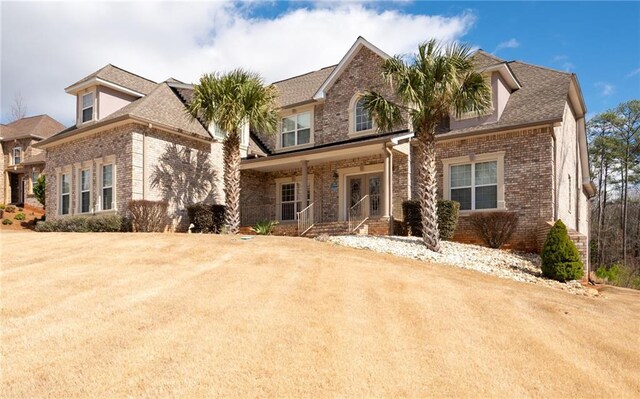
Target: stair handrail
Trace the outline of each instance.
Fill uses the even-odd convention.
[[[301,211],[297,212],[298,228],[298,235],[301,236],[311,229],[315,225],[313,214],[313,207],[315,203],[314,201]]]
[[[348,218],[349,224],[349,233],[352,233],[360,227],[368,218],[368,216],[365,216],[365,213],[363,209],[363,203],[369,199],[369,195],[367,194],[357,201],[354,205],[350,207],[349,212]],[[358,211],[359,215],[355,213]]]

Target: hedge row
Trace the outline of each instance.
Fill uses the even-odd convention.
[[[213,233],[218,234],[222,232],[224,224],[225,205],[214,205],[202,203],[198,203],[187,207],[187,210],[190,222],[194,226],[192,232]]]
[[[39,232],[120,232],[129,230],[129,226],[126,220],[122,217],[118,215],[101,215],[97,216],[73,216],[38,222],[36,225],[35,230]]]

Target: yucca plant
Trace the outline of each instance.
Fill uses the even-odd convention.
[[[252,231],[256,233],[258,235],[271,235],[276,225],[278,225],[278,222],[274,220],[261,220],[263,221],[258,221],[255,226],[252,227]]]

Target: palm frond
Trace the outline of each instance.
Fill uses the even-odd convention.
[[[362,98],[363,100],[363,107],[372,117],[376,125],[379,132],[392,130],[397,126],[405,121],[403,114],[404,107],[391,101],[378,92],[366,91]]]

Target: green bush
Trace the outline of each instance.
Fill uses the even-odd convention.
[[[4,211],[8,213],[12,213],[16,211],[16,207],[12,205],[7,205],[4,210]]]
[[[168,214],[167,216],[168,203],[161,201],[133,200],[128,202],[128,209],[130,216],[131,225],[134,232],[163,232],[167,226],[168,222]]]
[[[615,264],[608,268],[604,266],[600,266],[596,271],[596,275],[598,278],[605,279],[610,282],[615,283],[619,281],[620,273],[620,266]]]
[[[33,186],[33,193],[36,199],[44,206],[45,206],[45,202],[46,196],[45,198],[46,188],[46,180],[45,175],[41,174],[36,181]]]
[[[445,200],[438,200],[437,204],[437,208],[439,235],[440,239],[445,240],[451,240],[454,235],[458,220],[459,212],[459,203],[455,201]],[[405,228],[409,235],[422,237],[422,222],[420,205],[418,201],[412,200],[407,200],[402,203]]]
[[[121,216],[115,215],[102,215],[98,216],[77,216],[60,218],[47,221],[37,222],[35,230],[39,232],[117,232],[124,231],[126,225],[124,220]]]
[[[25,220],[26,216],[24,213],[17,213],[14,217],[15,220],[19,220],[20,221]]]
[[[6,206],[5,204],[0,204],[0,210],[4,210]]]
[[[478,212],[474,213],[469,216],[469,221],[473,229],[482,239],[487,246],[497,249],[503,246],[511,237],[517,226],[519,217],[517,213],[505,211],[487,211],[485,212]]]
[[[255,226],[251,228],[252,231],[259,235],[271,235],[276,225],[278,225],[278,222],[274,220],[263,220],[258,222],[257,222]]]
[[[194,225],[193,232],[212,233],[219,234],[223,232],[225,207],[224,205],[214,205],[202,203],[198,203],[187,207],[187,212],[189,217],[190,223]]]
[[[2,222],[3,225],[9,225],[13,224],[13,221],[9,219],[4,219]]]
[[[576,247],[569,237],[566,227],[562,221],[558,220],[551,229],[548,234],[544,244],[541,256],[542,262],[542,271],[544,276],[560,281],[574,280],[582,278],[584,273],[583,269],[583,265]]]

